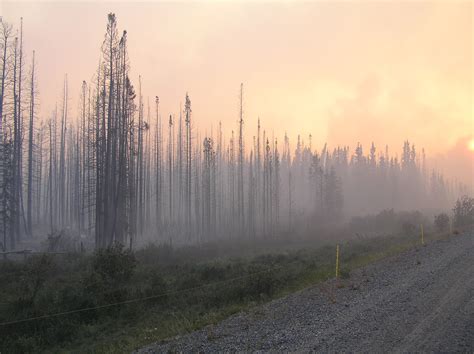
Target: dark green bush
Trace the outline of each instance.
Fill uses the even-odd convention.
[[[97,251],[94,256],[92,263],[93,271],[97,274],[101,281],[108,282],[106,283],[122,284],[126,283],[133,275],[137,262],[134,255],[128,249],[124,249],[123,245],[119,244],[114,244],[112,247]]]

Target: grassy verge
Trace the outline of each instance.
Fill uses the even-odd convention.
[[[334,242],[323,246],[307,247],[290,251],[231,258],[206,260],[204,256],[197,259],[191,256],[196,253],[189,249],[185,252],[167,247],[149,247],[132,255],[118,248],[94,255],[76,255],[48,257],[42,256],[32,257],[25,262],[0,262],[0,323],[66,311],[71,311],[149,297],[145,300],[88,311],[1,326],[0,352],[129,352],[146,344],[198,329],[217,322],[233,314],[333,277],[334,273],[335,251]],[[388,236],[341,242],[341,274],[347,277],[352,270],[385,257],[394,255],[420,244],[419,236]],[[425,233],[425,243],[447,235]],[[158,297],[152,297],[157,294],[165,294]]]

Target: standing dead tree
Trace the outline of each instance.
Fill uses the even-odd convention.
[[[12,31],[12,26],[8,24],[0,18],[0,48],[1,52],[0,63],[1,67],[0,86],[0,217],[2,237],[2,250],[5,251],[8,247],[12,249],[15,247],[15,239],[12,232],[12,204],[14,201],[12,197],[13,177],[12,141],[11,129],[6,123],[6,116],[4,108],[6,102],[5,98],[8,86],[8,79],[10,75],[11,64],[10,47],[10,39]]]
[[[186,154],[185,191],[185,214],[186,232],[188,235],[188,240],[191,236],[191,212],[192,208],[191,204],[192,186],[192,168],[191,163],[192,159],[191,134],[191,100],[186,92],[185,103],[185,113],[186,135],[186,140],[185,144],[186,148]]]
[[[238,221],[239,233],[243,234],[245,226],[244,211],[244,159],[243,126],[244,122],[243,117],[243,85],[241,82],[240,91],[239,127],[238,166],[238,175],[237,188],[238,190],[237,195]]]
[[[162,172],[163,174],[162,151],[162,129],[161,118],[159,112],[159,99],[157,95],[155,98],[156,121],[155,136],[155,182],[156,180],[155,192],[156,226],[158,231],[160,231],[162,227],[163,199],[162,201],[163,187],[163,179]]]
[[[211,138],[205,138],[203,142],[204,152],[204,162],[202,174],[202,202],[203,206],[202,214],[203,236],[208,240],[213,239],[215,230],[214,228],[215,224],[215,204],[214,200],[215,192],[215,156],[213,148],[213,142]]]
[[[141,163],[135,165],[133,154],[133,121],[135,93],[128,76],[127,35],[126,30],[121,37],[118,36],[116,17],[112,13],[108,15],[108,21],[106,33],[102,48],[102,62],[97,81],[98,86],[96,115],[99,119],[96,128],[96,164],[97,168],[96,185],[96,220],[95,231],[97,248],[109,247],[114,243],[125,243],[128,234],[131,248],[135,230],[135,226],[130,230],[127,221],[129,214],[136,215],[136,208],[135,197],[127,193],[131,184],[136,185],[134,179],[130,178],[131,166],[141,168]],[[140,137],[145,124],[139,119],[138,131]],[[134,217],[129,221],[135,224]]]
[[[168,125],[169,132],[168,145],[168,190],[169,196],[168,194],[169,200],[169,219],[170,227],[173,223],[174,218],[173,211],[173,122],[172,115],[170,115]]]
[[[32,225],[33,201],[33,190],[34,186],[33,179],[33,167],[34,140],[33,142],[34,134],[34,127],[35,105],[35,52],[33,51],[32,65],[31,70],[30,93],[29,121],[28,155],[27,185],[27,229],[28,233],[32,234]]]

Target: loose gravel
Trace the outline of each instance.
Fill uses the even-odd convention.
[[[434,242],[372,264],[353,272],[348,280],[330,280],[248,311],[237,314],[213,326],[140,349],[138,353],[244,351],[307,351],[330,352],[474,352],[474,235],[472,231]]]

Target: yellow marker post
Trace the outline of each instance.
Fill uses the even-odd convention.
[[[337,244],[336,249],[336,280],[339,276],[339,252],[340,252],[339,248],[339,244]]]
[[[421,224],[421,244],[424,245],[424,235],[423,224]]]

